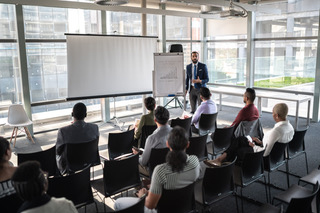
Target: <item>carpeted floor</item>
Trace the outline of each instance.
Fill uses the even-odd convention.
[[[48,133],[36,134],[34,137],[35,144],[30,143],[24,136],[17,139],[16,147],[13,148],[13,152],[33,152],[46,149],[54,145],[56,139],[57,131],[46,132]],[[311,122],[310,126],[305,137],[306,150],[307,152],[309,167],[310,172],[320,164],[319,150],[320,152],[319,140],[320,124]],[[230,125],[234,119],[240,108],[223,106],[223,111],[219,111],[217,123],[219,127]],[[262,203],[266,202],[264,187],[264,185],[258,183],[254,183],[243,189],[243,194],[252,198]],[[236,212],[235,200],[233,196],[231,196],[212,205],[212,212],[227,212],[229,213]],[[107,148],[108,133],[110,132],[119,131],[119,128],[109,124],[99,123],[101,137],[100,135],[99,147],[100,151],[106,150]],[[302,176],[306,175],[306,168],[304,158],[305,157],[301,156],[291,161],[290,164],[290,170],[294,173]],[[276,185],[281,187],[286,188],[286,177],[284,173],[278,172],[271,173],[271,182]],[[264,112],[262,115],[261,120],[265,133],[275,125],[271,113]],[[244,211],[249,213],[257,211],[260,205],[244,200]],[[99,212],[103,212],[103,195],[99,192],[103,192],[103,189],[99,188],[95,194],[95,199],[98,204]],[[121,118],[125,123],[124,128],[131,124],[133,124],[135,119],[140,117],[140,115],[123,118]],[[181,109],[173,108],[169,110],[172,118],[176,117],[181,115],[183,111]],[[102,178],[102,166],[96,166],[95,171],[95,179]],[[107,197],[106,202],[108,212],[112,211],[113,200]],[[300,117],[299,125],[299,129],[305,128],[306,119]],[[92,204],[87,207],[87,212],[95,212],[95,206]],[[298,182],[298,178],[290,177],[290,183],[294,184]],[[16,165],[16,155],[12,155],[11,161]],[[272,188],[272,196],[282,191],[280,191]],[[294,117],[289,116],[288,118],[293,125],[294,122]],[[78,211],[80,212],[84,212],[84,207]],[[201,210],[200,206],[196,207]],[[128,195],[132,195],[131,191]]]

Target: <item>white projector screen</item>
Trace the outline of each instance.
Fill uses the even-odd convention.
[[[67,34],[67,53],[68,75],[68,100],[122,96],[131,95],[152,93],[152,72],[154,68],[153,53],[157,52],[157,37],[151,37],[117,36],[90,35],[72,34]]]

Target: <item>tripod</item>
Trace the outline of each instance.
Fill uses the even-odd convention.
[[[123,131],[123,127],[125,123],[126,122],[123,122],[119,119],[116,117],[116,111],[115,100],[116,102],[115,98],[117,97],[113,97],[114,107],[113,105],[114,116],[110,119],[109,123],[110,122],[113,120],[114,120],[113,123],[113,125],[119,127],[121,131]],[[119,124],[122,123],[122,125]]]

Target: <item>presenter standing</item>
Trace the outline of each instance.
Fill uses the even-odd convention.
[[[191,57],[192,63],[186,66],[186,94],[189,90],[189,97],[191,108],[191,113],[193,113],[196,111],[198,104],[199,106],[201,102],[200,95],[200,88],[205,87],[206,87],[206,83],[209,81],[208,72],[206,64],[204,64],[198,61],[199,59],[199,53],[195,51],[191,52]]]

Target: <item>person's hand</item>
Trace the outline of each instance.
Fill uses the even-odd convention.
[[[252,142],[249,142],[248,140],[249,146],[254,147],[256,145]]]
[[[134,155],[138,154],[140,152],[138,151],[134,148],[132,148],[132,151]]]
[[[255,137],[252,137],[252,140],[256,142],[256,143],[261,145],[262,143],[262,142],[259,138]]]
[[[184,115],[184,119],[186,119],[190,117],[188,115]]]
[[[195,83],[201,83],[201,81],[199,77],[199,75],[197,79],[193,79],[192,82]]]
[[[140,198],[149,192],[148,191],[146,188],[141,188],[143,189],[140,189],[138,193],[138,197]]]

